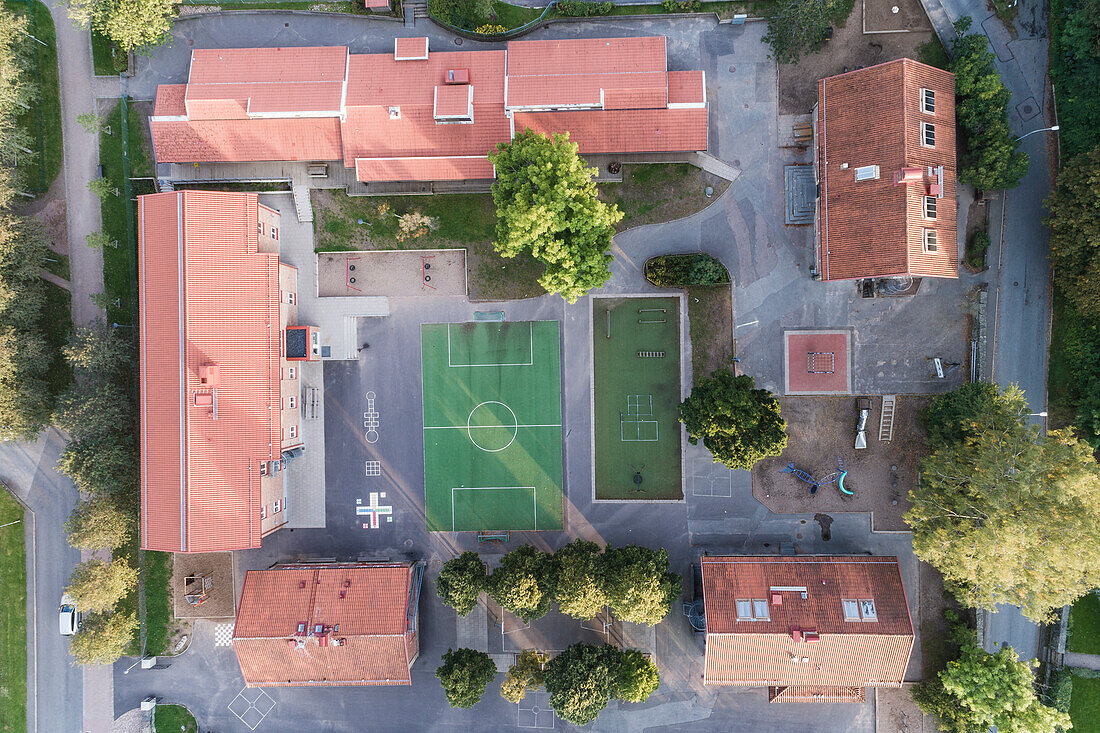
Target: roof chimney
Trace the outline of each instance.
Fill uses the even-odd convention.
[[[219,383],[220,370],[218,365],[211,363],[201,364],[199,371],[199,376],[200,384],[210,388],[217,387]]]

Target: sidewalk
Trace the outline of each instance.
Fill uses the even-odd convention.
[[[1100,671],[1100,655],[1077,653],[1066,653],[1063,657],[1064,666],[1069,667],[1076,667]]]

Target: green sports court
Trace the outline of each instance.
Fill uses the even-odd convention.
[[[421,325],[425,483],[427,528],[432,531],[515,530],[562,530],[562,435],[559,324],[554,321],[529,322],[480,322]]]
[[[595,443],[595,499],[600,500],[682,500],[681,453],[681,428],[677,414],[681,396],[680,343],[680,298],[658,297],[593,298],[594,435]]]

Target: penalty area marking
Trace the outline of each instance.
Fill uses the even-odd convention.
[[[459,531],[456,529],[455,508],[455,491],[513,491],[526,490],[531,492],[534,513],[533,514],[534,526],[530,529],[537,530],[537,498],[536,487],[530,486],[506,486],[502,487],[451,487],[451,494],[452,524],[452,531]]]
[[[448,367],[506,367],[533,366],[533,322],[529,322],[529,358],[527,362],[519,363],[489,363],[467,364],[456,364],[452,362],[451,347],[451,328],[453,324],[447,323],[448,361]]]

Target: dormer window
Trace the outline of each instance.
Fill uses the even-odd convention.
[[[935,94],[934,90],[928,89],[921,89],[921,106],[922,112],[929,114],[935,114]]]
[[[860,166],[855,169],[855,181],[878,180],[880,173],[879,165],[871,165],[869,166]]]

